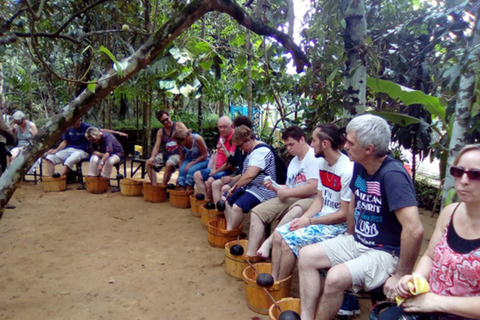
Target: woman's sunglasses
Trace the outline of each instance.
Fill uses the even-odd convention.
[[[480,170],[475,169],[467,170],[464,169],[460,167],[452,166],[450,169],[450,173],[453,177],[460,178],[465,174],[467,174],[468,179],[471,180],[480,180]]]

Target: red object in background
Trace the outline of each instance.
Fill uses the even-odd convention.
[[[407,171],[409,175],[413,175],[412,174],[411,166],[409,164],[405,164],[403,165],[406,170]]]

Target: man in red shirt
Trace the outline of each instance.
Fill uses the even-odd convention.
[[[228,164],[227,159],[229,155],[235,153],[235,146],[231,141],[234,131],[232,122],[230,118],[224,116],[218,119],[218,128],[220,135],[217,145],[217,150],[216,159],[213,168],[208,168],[198,171],[194,174],[194,178],[197,188],[198,193],[205,194],[207,199],[212,199],[211,188],[211,183],[215,180],[231,174],[233,173],[233,168]]]

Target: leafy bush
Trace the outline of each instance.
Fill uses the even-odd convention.
[[[435,203],[435,198],[437,203],[436,210],[438,212],[440,208],[441,198],[436,199],[438,193],[439,187],[431,184],[428,180],[424,179],[420,179],[415,182],[416,196],[417,196],[418,206],[426,209],[432,211]]]

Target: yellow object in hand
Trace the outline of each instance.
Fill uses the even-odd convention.
[[[411,282],[410,280],[407,284],[412,295],[418,295],[430,292],[430,288],[427,280],[422,276],[417,274],[413,274],[413,277]],[[396,298],[396,302],[398,306],[399,306],[407,299],[397,295]]]

